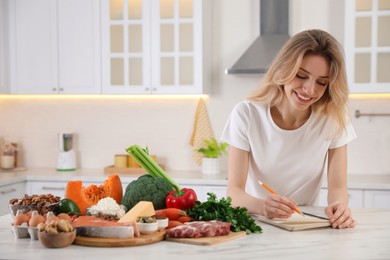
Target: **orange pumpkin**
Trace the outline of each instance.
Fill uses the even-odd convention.
[[[65,198],[71,199],[73,201],[77,204],[80,210],[81,214],[85,214],[87,208],[97,204],[99,200],[103,198],[110,197],[114,199],[120,205],[122,198],[123,194],[122,183],[118,175],[111,175],[105,180],[104,184],[98,186],[93,184],[85,188],[81,180],[69,181],[67,184],[65,194]]]

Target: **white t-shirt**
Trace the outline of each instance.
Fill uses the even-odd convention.
[[[335,129],[333,121],[328,117],[313,111],[304,125],[294,130],[284,130],[278,127],[272,119],[269,106],[265,106],[253,101],[245,100],[235,106],[225,126],[221,139],[234,147],[250,152],[248,174],[245,191],[255,197],[264,198],[270,193],[258,184],[259,180],[271,187],[278,193],[295,200],[300,205],[313,205],[319,193],[323,174],[327,174],[327,155],[329,149],[341,147],[357,137],[352,125],[348,124],[342,135],[332,138],[330,130]]]

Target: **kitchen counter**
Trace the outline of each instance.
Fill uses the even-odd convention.
[[[155,244],[133,247],[98,248],[73,245],[69,247],[60,249],[50,249],[43,247],[39,241],[27,239],[17,239],[12,235],[10,225],[12,219],[10,215],[0,216],[0,245],[1,259],[83,259],[139,259],[184,259],[188,260],[197,259],[286,259],[390,259],[390,210],[368,209],[357,209],[352,211],[358,224],[354,229],[339,230],[330,228],[292,232],[286,231],[263,223],[259,223],[263,229],[263,233],[249,235],[243,238],[211,246],[200,246],[164,241]]]
[[[22,171],[6,171],[0,172],[0,186],[10,184],[21,181],[56,181],[81,180],[84,182],[96,182],[100,183],[107,179],[108,174],[104,174],[104,169],[80,169],[70,172],[58,172],[54,169],[50,168],[35,168]],[[180,183],[192,185],[227,185],[227,176],[225,171],[217,175],[205,175],[198,171],[169,171],[169,175],[178,182]],[[129,182],[134,179],[138,178],[141,174],[118,174],[123,182]]]
[[[102,183],[107,177],[109,175],[104,173],[104,169],[79,169],[73,172],[58,172],[52,168],[35,168],[22,171],[0,171],[0,186],[11,184],[23,181],[56,181],[81,180],[84,182],[93,182]],[[205,175],[198,171],[168,171],[169,175],[178,182],[187,185],[214,185],[227,186],[227,173],[223,172],[218,175]],[[348,189],[385,190],[390,190],[390,174],[376,175],[366,174],[368,175],[350,174],[348,176]],[[126,183],[140,176],[136,174],[120,174],[122,181]],[[326,182],[322,185],[325,189],[327,187]]]

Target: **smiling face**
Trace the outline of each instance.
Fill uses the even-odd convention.
[[[296,75],[293,80],[284,86],[284,91],[285,97],[284,101],[288,101],[289,105],[294,110],[302,111],[306,111],[313,104],[321,98],[324,94],[328,86],[329,82],[329,65],[327,61],[324,57],[317,55],[308,55],[303,58],[302,63]]]

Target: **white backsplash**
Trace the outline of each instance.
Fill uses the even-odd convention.
[[[189,141],[192,130],[197,100],[82,100],[56,100],[44,99],[26,100],[2,99],[0,103],[0,136],[7,140],[19,142],[23,147],[24,165],[28,167],[55,167],[58,150],[58,144],[57,133],[62,132],[76,132],[75,144],[79,157],[79,166],[86,168],[101,168],[113,164],[115,154],[125,153],[125,148],[134,144],[138,144],[149,147],[150,152],[159,156],[159,161],[167,164],[168,169],[177,170],[201,170],[191,159],[191,148]],[[350,174],[390,174],[390,117],[361,117],[356,119],[353,115],[352,119],[358,138],[349,144],[348,166]],[[240,99],[223,102],[224,99],[211,97],[207,102],[209,112],[215,136],[219,138],[227,117],[233,105]],[[376,100],[350,100],[351,114],[357,109],[365,113],[382,113],[390,110],[390,101],[383,99]]]
[[[358,138],[350,143],[348,156],[349,162],[349,172],[354,173],[359,173],[363,174],[367,173],[384,174],[390,174],[390,117],[388,116],[379,117],[375,116],[364,116],[357,118],[355,116],[355,111],[358,110],[362,113],[390,113],[390,99],[355,99],[350,101],[350,108],[352,116],[352,121],[356,131]]]

